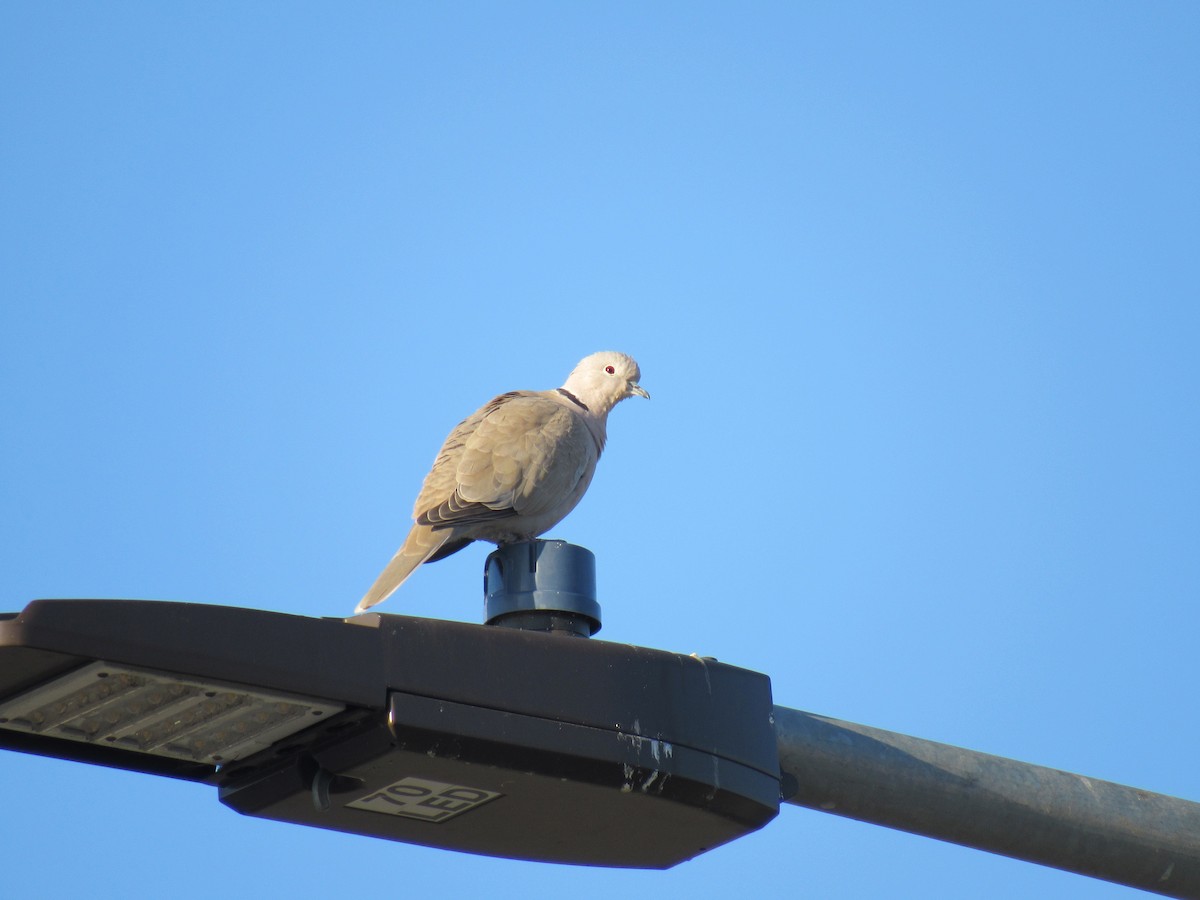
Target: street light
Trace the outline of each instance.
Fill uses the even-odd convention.
[[[586,639],[601,628],[591,553],[563,542],[536,541],[499,548],[485,566],[486,626],[381,614],[322,619],[199,604],[117,600],[41,600],[0,618],[0,747],[214,784],[222,803],[245,814],[418,844],[520,859],[607,866],[667,868],[766,825],[784,801],[1177,897],[1200,898],[1200,804],[774,705],[768,677],[711,660]]]
[[[217,786],[221,802],[245,814],[431,846],[522,859],[609,866],[666,868],[761,827],[779,812],[780,780],[768,677],[697,657],[562,635],[570,610],[545,620],[549,592],[530,589],[501,596],[505,624],[527,612],[552,631],[534,631],[377,614],[327,620],[201,604],[122,600],[42,600],[0,618],[0,747],[193,780]],[[489,560],[492,576],[517,586],[525,559]],[[562,554],[550,546],[548,572]],[[599,607],[585,609],[598,627]]]

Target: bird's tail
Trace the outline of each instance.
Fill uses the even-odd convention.
[[[436,530],[418,525],[412,528],[403,544],[361,600],[355,610],[356,615],[385,600],[408,578],[417,567],[431,558],[453,535],[454,529],[450,528]]]

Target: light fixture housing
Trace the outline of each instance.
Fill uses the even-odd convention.
[[[780,783],[769,679],[764,675],[706,659],[597,640],[392,615],[368,614],[347,620],[317,619],[238,608],[148,601],[45,600],[0,617],[0,721],[0,747],[185,778],[216,785],[222,803],[245,814],[419,844],[505,857],[592,865],[666,868],[758,828],[777,815]],[[241,715],[261,728],[228,731]],[[154,697],[132,704],[131,698],[148,690]],[[109,680],[120,690],[93,690]]]

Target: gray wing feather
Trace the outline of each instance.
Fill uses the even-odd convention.
[[[514,515],[531,516],[546,512],[568,497],[598,456],[594,440],[582,418],[561,403],[540,394],[519,392],[498,397],[452,431],[423,487],[415,514],[417,523],[439,529],[490,521]]]

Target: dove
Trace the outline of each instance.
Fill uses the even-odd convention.
[[[533,539],[557,524],[577,505],[590,484],[606,441],[607,415],[620,400],[635,396],[649,399],[649,393],[639,385],[640,368],[634,359],[620,352],[606,351],[590,355],[578,363],[562,387],[547,391],[516,391],[498,395],[454,428],[443,444],[413,506],[413,525],[401,547],[357,605],[356,615],[387,599],[421,564],[444,559],[477,539],[502,544]]]

